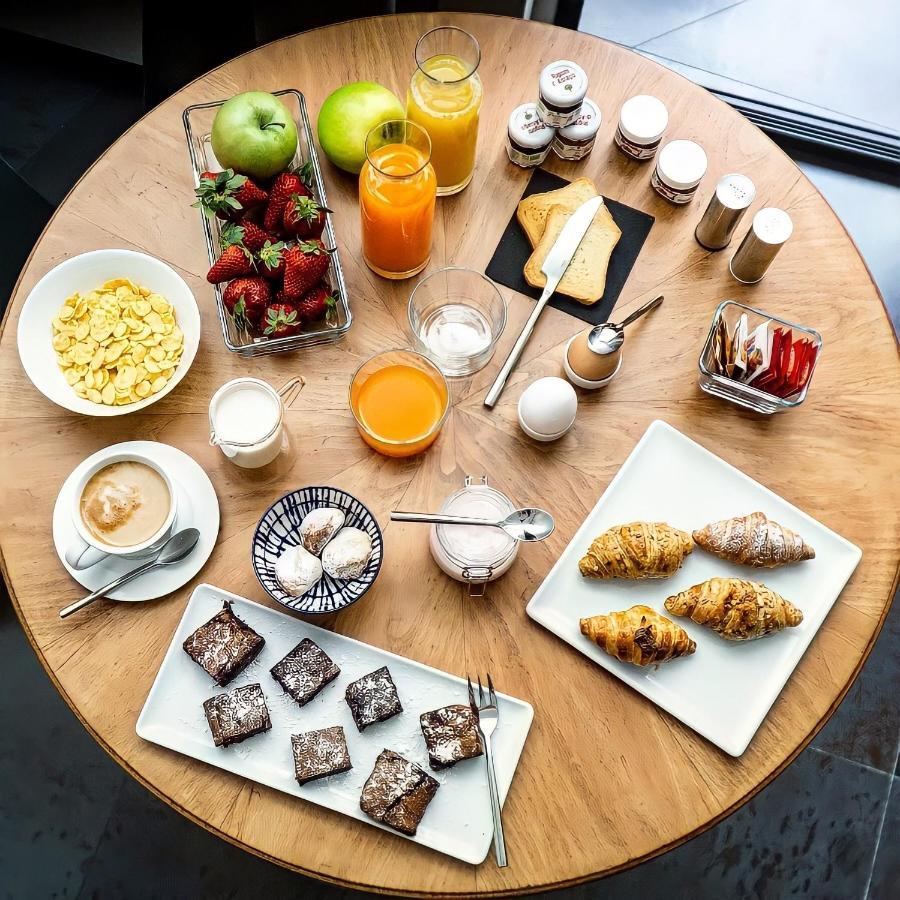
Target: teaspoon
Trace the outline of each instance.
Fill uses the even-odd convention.
[[[200,532],[195,528],[187,528],[171,536],[163,545],[155,557],[142,565],[124,574],[110,583],[60,610],[59,617],[64,618],[92,603],[97,599],[155,568],[174,564],[181,561],[192,552],[200,537]]]
[[[659,306],[663,301],[663,295],[658,295],[631,313],[620,324],[610,323],[605,323],[597,325],[589,332],[587,340],[588,347],[597,354],[604,355],[613,353],[621,347],[624,341],[624,328],[643,315]]]
[[[537,508],[523,508],[515,511],[502,520],[496,520],[463,516],[397,511],[391,512],[391,521],[398,521],[422,523],[472,525],[499,528],[518,541],[532,542],[544,540],[554,531],[555,525],[553,518],[548,512]]]

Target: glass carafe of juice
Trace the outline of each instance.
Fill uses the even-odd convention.
[[[433,29],[422,36],[417,43],[415,55],[417,68],[412,77],[407,97],[407,117],[425,128],[430,135],[432,146],[431,160],[437,177],[438,195],[442,196],[457,193],[469,185],[474,169],[480,108],[482,100],[482,86],[477,70],[480,60],[480,47],[477,40],[462,29],[448,26]]]
[[[407,278],[421,271],[426,265],[430,256],[436,189],[435,173],[430,163],[431,145],[427,132],[418,125],[407,120],[390,120],[372,129],[366,140],[366,160],[360,173],[359,191],[364,259],[369,267],[378,274],[391,279]]]

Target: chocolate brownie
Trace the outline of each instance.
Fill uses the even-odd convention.
[[[313,780],[349,771],[352,766],[342,726],[333,726],[326,728],[291,736],[296,778],[301,786]]]
[[[221,686],[225,686],[255,658],[265,644],[265,640],[232,612],[230,601],[225,600],[222,611],[191,634],[183,643],[183,648],[193,660],[197,663]]]
[[[320,647],[308,638],[304,639],[270,670],[273,677],[298,704],[303,706],[315,697],[323,688],[340,674],[340,669]]]
[[[203,708],[216,746],[225,747],[239,742],[270,729],[271,724],[265,698],[259,683],[242,686],[204,701]]]
[[[347,686],[345,697],[359,732],[373,724],[384,721],[403,711],[396,688],[387,667],[381,667]]]
[[[363,787],[360,799],[360,807],[370,817],[407,835],[415,835],[418,826],[440,783],[418,766],[391,750],[385,749],[378,757],[372,772]]]
[[[429,756],[429,762],[432,769],[439,770],[452,766],[461,761],[483,755],[483,745],[477,726],[477,721],[472,709],[467,705],[457,704],[424,713],[420,717],[420,723]]]

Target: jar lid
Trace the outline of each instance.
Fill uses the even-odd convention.
[[[619,127],[624,137],[633,142],[640,144],[652,143],[660,139],[665,131],[668,123],[668,113],[664,104],[654,96],[648,95],[637,95],[626,101],[621,108],[620,115]]]
[[[588,78],[586,72],[577,64],[568,60],[558,60],[548,65],[542,70],[539,81],[540,96],[549,104],[567,109],[578,106],[582,103],[586,93],[588,84]]]
[[[752,229],[757,238],[764,243],[775,245],[783,244],[791,236],[794,224],[786,211],[773,207],[767,207],[758,211],[752,220]]]
[[[588,141],[595,137],[600,126],[602,117],[599,107],[589,98],[585,98],[576,119],[568,125],[559,130],[559,135],[566,140],[580,142]]]
[[[707,155],[699,144],[689,140],[672,140],[663,147],[658,157],[657,168],[660,177],[672,188],[678,190],[685,190],[693,188],[702,180],[707,168]]]
[[[544,123],[539,114],[535,103],[531,102],[518,106],[510,115],[508,125],[508,132],[511,140],[520,145],[528,148],[539,149],[543,148],[550,144],[555,133],[554,129]]]
[[[756,187],[750,178],[744,175],[736,173],[732,173],[724,176],[720,179],[716,187],[716,196],[718,200],[725,208],[733,210],[744,210],[752,204],[756,195]]]
[[[496,568],[503,564],[517,548],[517,541],[500,529],[482,526],[464,525],[437,525],[435,529],[439,544],[451,560],[462,568]],[[502,519],[514,511],[515,507],[503,493],[487,485],[471,484],[452,494],[441,507],[442,514]]]

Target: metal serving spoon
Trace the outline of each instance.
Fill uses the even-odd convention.
[[[517,541],[531,542],[544,540],[554,531],[555,525],[553,518],[548,512],[537,508],[523,508],[515,511],[502,520],[495,520],[462,516],[396,511],[391,512],[391,521],[443,524],[457,524],[496,527],[503,530]]]
[[[174,564],[181,561],[191,553],[199,540],[200,532],[195,528],[187,528],[176,533],[165,542],[155,557],[142,565],[124,574],[110,583],[100,588],[83,598],[59,610],[59,618],[65,618],[92,603],[109,592],[139,577],[155,568]]]
[[[624,342],[624,328],[648,312],[660,305],[663,301],[663,295],[658,295],[634,311],[619,324],[611,323],[602,323],[592,328],[588,335],[587,342],[589,349],[600,355],[607,355],[613,353],[621,347]]]

